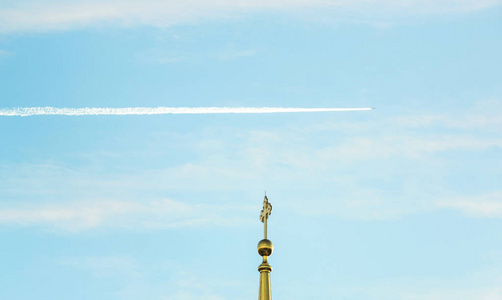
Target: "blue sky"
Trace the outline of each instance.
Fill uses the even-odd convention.
[[[242,1],[116,1],[10,0],[0,3],[0,108],[33,107],[316,107],[376,107],[374,111],[267,114],[162,115],[148,116],[62,116],[0,117],[0,299],[114,299],[191,300],[257,299],[260,258],[255,249],[263,234],[259,216],[265,189],[274,209],[269,221],[269,237],[274,243],[272,287],[273,299],[416,300],[502,300],[502,129],[502,30],[501,0],[318,1],[294,0]]]

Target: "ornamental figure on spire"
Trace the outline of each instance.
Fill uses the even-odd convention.
[[[272,205],[268,202],[268,199],[265,195],[263,203],[263,208],[260,214],[260,219],[264,224],[264,238],[267,239],[267,223],[268,217],[271,213],[272,209]]]
[[[272,209],[272,205],[268,202],[268,199],[265,195],[263,203],[263,208],[261,212],[260,217],[261,222],[265,223],[268,218],[268,217],[271,213]]]

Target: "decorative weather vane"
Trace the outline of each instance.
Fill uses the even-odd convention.
[[[267,223],[268,217],[271,213],[272,209],[272,205],[268,202],[268,199],[266,195],[265,195],[263,203],[263,208],[260,214],[260,219],[264,224],[264,239],[267,239]]]

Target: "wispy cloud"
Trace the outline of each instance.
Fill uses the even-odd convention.
[[[139,263],[130,257],[124,256],[107,256],[105,257],[95,256],[93,257],[67,257],[60,260],[59,263],[64,266],[89,272],[94,276],[99,278],[110,277],[115,277],[119,276],[124,277],[130,280],[133,278],[137,278],[144,277]]]
[[[92,201],[82,201],[70,203],[50,203],[27,205],[14,208],[0,209],[0,224],[6,225],[31,226],[40,226],[74,232],[100,228],[122,228],[136,230],[153,229],[186,228],[184,227],[194,228],[210,226],[233,226],[246,223],[246,221],[238,218],[226,218],[222,216],[228,210],[243,211],[244,207],[232,207],[205,205],[191,205],[167,199],[157,201],[141,202],[112,200]]]
[[[164,57],[155,59],[154,63],[155,62],[161,64],[165,64],[181,62],[186,60],[187,59],[183,56],[177,56],[175,57]]]
[[[260,0],[249,1],[201,0],[173,1],[147,0],[142,2],[128,0],[124,1],[113,0],[109,1],[84,0],[71,2],[63,1],[54,1],[26,0],[13,2],[16,4],[6,5],[0,12],[0,31],[7,32],[35,31],[65,30],[95,26],[117,26],[126,27],[146,25],[159,27],[163,27],[216,19],[229,19],[256,12],[305,12],[310,10],[329,11],[333,14],[355,14],[362,13],[368,15],[382,13],[398,14],[409,13],[424,13],[428,14],[470,12],[501,4],[499,0],[400,0],[396,1],[382,0],[371,1],[361,0],[274,0],[270,1]]]
[[[254,289],[249,291],[249,284],[245,281],[241,281],[223,275],[220,271],[213,272],[213,276],[202,275],[200,265],[193,267],[186,263],[182,263],[176,260],[162,259],[156,259],[152,260],[128,255],[110,255],[108,256],[81,256],[65,257],[57,261],[59,265],[70,268],[73,272],[77,271],[88,274],[97,278],[101,281],[114,281],[114,287],[119,288],[114,293],[122,299],[137,299],[141,297],[150,299],[181,300],[199,299],[204,300],[223,300],[228,298],[224,296],[232,293],[242,295],[254,294]]]
[[[440,282],[447,287],[438,286],[437,279],[432,282],[424,282],[423,280],[411,279],[406,280],[396,279],[392,281],[379,282],[379,285],[373,285],[361,287],[353,287],[333,289],[333,297],[347,297],[351,299],[376,299],[381,300],[385,299],[408,300],[497,300],[502,298],[502,288],[498,287],[495,283],[491,283],[488,287],[485,281],[477,286],[473,286],[472,282],[465,280],[464,284],[455,284],[455,282]],[[359,296],[356,298],[351,298],[355,295]]]
[[[442,300],[446,299],[465,300],[496,300],[501,299],[502,295],[502,288],[494,287],[487,288],[473,288],[467,289],[463,288],[441,289],[425,292],[407,293],[403,293],[401,299],[406,300]]]
[[[474,196],[459,196],[452,199],[448,200],[441,201],[437,203],[437,207],[458,210],[468,215],[473,217],[490,218],[490,217],[497,218],[502,218],[502,191],[490,192],[492,193],[478,195]]]
[[[220,51],[216,56],[218,59],[223,60],[231,60],[241,58],[254,56],[257,52],[255,49],[239,49],[234,46],[235,45],[229,44],[226,48]]]
[[[249,114],[272,113],[319,112],[350,111],[364,111],[373,109],[371,108],[294,108],[272,107],[153,107],[117,108],[65,108],[43,107],[29,107],[27,108],[0,109],[0,116],[22,116],[47,115],[63,115],[72,116],[95,115],[149,115],[172,114],[222,114],[226,113]]]
[[[5,59],[12,56],[13,54],[12,52],[0,49],[0,60]]]
[[[208,60],[233,61],[232,60],[249,58],[256,55],[259,51],[253,48],[237,46],[231,43],[216,49],[199,49],[194,52],[182,51],[184,52],[170,50],[165,48],[153,48],[142,51],[136,55],[139,62],[150,64],[170,64],[184,62],[198,62]]]
[[[400,126],[405,126],[411,128],[419,128],[442,127],[463,130],[468,130],[481,129],[487,131],[499,131],[502,126],[502,119],[500,112],[502,109],[502,103],[498,100],[491,100],[489,101],[481,101],[471,108],[461,110],[453,108],[446,113],[419,113],[409,116],[396,117],[390,120],[391,122]]]
[[[454,150],[482,150],[494,146],[502,148],[502,138],[486,138],[462,135],[453,135],[434,135],[418,137],[411,137],[398,135],[382,137],[378,139],[366,137],[357,137],[349,139],[345,142],[340,144],[324,148],[317,151],[320,158],[327,160],[337,157],[347,161],[358,160],[356,161],[376,159],[389,159],[393,157],[422,158],[430,154],[444,152]]]

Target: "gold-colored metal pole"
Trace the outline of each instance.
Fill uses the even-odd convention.
[[[267,239],[267,219],[265,219],[264,224],[264,239]]]
[[[259,297],[258,300],[271,300],[271,290],[270,273],[272,269],[268,262],[264,261],[259,267],[258,270],[260,274]]]

